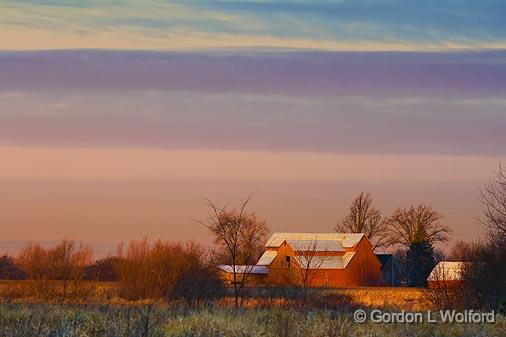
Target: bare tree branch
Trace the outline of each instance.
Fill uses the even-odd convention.
[[[373,198],[369,193],[365,194],[362,191],[352,202],[349,210],[349,214],[336,224],[335,229],[336,232],[351,233],[364,233],[367,237],[373,246],[373,249],[386,246],[388,243],[387,239],[388,231],[386,223],[382,217],[381,213],[382,212],[372,206]]]
[[[415,207],[413,206],[406,208],[398,208],[387,220],[388,229],[390,234],[389,244],[399,244],[408,247],[412,244],[426,242],[432,245],[434,242],[444,242],[449,240],[449,235],[452,232],[449,227],[441,223],[443,215],[428,205],[419,205]]]
[[[483,206],[483,216],[481,221],[486,227],[490,236],[493,237],[497,236],[506,237],[506,170],[503,169],[500,163],[499,169],[491,180],[480,189],[480,196],[479,198]]]
[[[253,191],[243,200],[239,209],[228,209],[226,204],[224,207],[217,207],[211,200],[206,199],[208,207],[211,209],[211,213],[205,221],[199,220],[195,221],[206,228],[214,238],[214,242],[217,246],[222,259],[226,260],[227,264],[232,267],[235,306],[238,307],[239,301],[243,299],[244,291],[247,280],[252,270],[252,266],[262,251],[263,247],[263,242],[268,231],[266,223],[257,216],[254,212],[248,213],[245,210],[257,191]],[[246,265],[241,270],[237,267],[241,265]]]

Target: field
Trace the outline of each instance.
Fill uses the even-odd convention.
[[[361,307],[388,308],[395,308],[413,311],[421,311],[431,309],[431,303],[425,298],[425,289],[417,288],[402,288],[380,287],[366,287],[362,288],[342,289],[333,290],[338,293],[350,296],[353,303]]]
[[[77,304],[122,304],[128,302],[120,298],[118,288],[118,283],[114,282],[81,281],[77,284],[69,282],[64,297],[63,283],[60,281],[51,281],[35,282],[31,280],[23,280],[19,281],[9,280],[0,280],[0,301],[4,302],[25,303],[58,303],[63,302]]]
[[[47,337],[72,336],[109,336],[114,337],[153,336],[280,336],[284,337],[353,336],[458,336],[467,337],[493,336],[502,337],[506,331],[506,319],[500,317],[495,324],[432,324],[428,323],[400,324],[354,323],[350,312],[321,310],[301,311],[290,309],[245,309],[238,312],[223,308],[217,309],[185,310],[181,308],[150,306],[124,306],[104,305],[88,306],[33,304],[2,304],[0,308],[0,336],[20,337],[35,336]]]
[[[312,294],[317,297],[349,304],[350,306],[384,308],[399,308],[416,311],[429,309],[431,304],[424,298],[425,290],[418,288],[363,287],[358,288],[328,289],[312,289]],[[64,302],[72,304],[133,304],[120,297],[117,282],[80,282],[77,288],[69,284],[69,298]],[[31,281],[0,281],[0,300],[5,302],[22,303],[47,303],[61,295],[62,291],[62,283],[58,281],[50,281],[48,286],[51,297],[45,298],[40,295],[40,289]],[[282,291],[270,289],[251,289],[245,305],[249,307],[268,306],[282,306],[288,304]],[[228,305],[232,298],[225,298],[221,302]]]
[[[85,283],[83,294],[89,297],[75,301],[66,300],[66,304],[56,304],[54,300],[43,299],[35,296],[22,296],[32,285],[29,281],[0,283],[0,336],[20,337],[31,336],[91,336],[133,336],[279,336],[413,336],[503,336],[506,332],[506,319],[498,315],[496,324],[471,324],[447,323],[431,324],[426,322],[411,324],[383,324],[368,322],[360,324],[353,321],[353,311],[359,307],[369,311],[378,308],[385,311],[422,311],[433,309],[425,298],[423,289],[403,288],[362,288],[331,290],[316,290],[311,294],[325,301],[325,308],[294,308],[289,298],[269,297],[265,290],[254,290],[244,304],[244,308],[237,311],[231,309],[231,298],[226,298],[216,303],[196,309],[190,309],[182,303],[171,303],[131,302],[120,299],[116,283]],[[57,281],[49,286],[62,287]],[[18,296],[12,296],[15,291]]]

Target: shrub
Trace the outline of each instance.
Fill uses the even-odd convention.
[[[503,266],[506,260],[506,241],[505,239],[483,244],[475,248],[471,255],[472,262],[466,265],[463,271],[463,280],[467,290],[466,298],[470,306],[488,308],[497,308],[502,301],[506,300],[506,271]]]
[[[84,280],[95,281],[114,281],[118,280],[118,276],[115,270],[115,266],[118,262],[118,258],[116,257],[109,256],[104,258],[96,260],[94,263],[85,267],[84,276]]]
[[[196,306],[214,300],[223,296],[226,290],[225,285],[217,273],[216,269],[206,264],[205,252],[202,247],[193,243],[189,243],[184,251],[184,268],[175,282],[171,296],[172,299],[184,299],[189,306]]]
[[[499,305],[498,310],[498,312],[503,315],[506,316],[506,300],[505,300]]]
[[[145,239],[138,241],[131,241],[125,252],[120,246],[116,268],[120,281],[120,295],[129,300],[152,299],[176,300],[183,299],[190,305],[195,305],[203,301],[218,298],[223,292],[223,284],[212,268],[208,268],[205,256],[205,250],[200,246],[194,243],[185,244],[157,241],[152,245]]]
[[[4,255],[5,256],[0,257],[0,279],[9,280],[21,280],[26,279],[26,273],[15,265],[14,260],[12,257]]]
[[[84,277],[84,268],[92,261],[92,252],[88,245],[68,239],[63,239],[56,245],[47,249],[36,243],[31,242],[26,245],[16,259],[16,264],[20,267],[30,280],[27,284],[31,286],[37,297],[52,298],[56,296],[60,296],[65,300],[69,297],[76,297],[76,290],[79,294],[79,288]],[[52,281],[56,280],[62,281],[58,283]],[[61,291],[57,288],[61,287]]]

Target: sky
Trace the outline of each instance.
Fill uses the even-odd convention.
[[[15,253],[25,241],[33,240],[48,244],[66,236],[91,242],[98,256],[113,252],[116,243],[141,238],[211,242],[208,234],[194,219],[204,219],[208,213],[204,198],[235,207],[250,191],[258,190],[250,208],[266,220],[272,231],[331,231],[360,191],[370,192],[386,217],[398,207],[421,203],[432,205],[445,215],[444,221],[454,229],[453,240],[475,240],[482,231],[477,219],[480,214],[479,189],[506,160],[506,23],[500,15],[506,11],[503,1],[208,1],[0,1],[0,252]]]
[[[506,25],[503,14],[506,10],[506,4],[501,0],[425,0],[326,0],[262,0],[172,1],[150,0],[66,0],[0,0],[0,28],[2,49],[18,50],[35,49],[112,48],[130,49],[217,48],[243,47],[312,48],[329,50],[416,50],[462,48],[469,49],[504,48]]]

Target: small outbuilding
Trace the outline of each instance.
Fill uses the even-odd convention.
[[[463,270],[465,263],[463,262],[441,261],[434,267],[427,279],[429,288],[438,288],[457,287],[462,285],[462,278]]]
[[[266,281],[268,272],[268,268],[264,266],[252,265],[235,265],[236,282],[240,284],[243,279],[246,286],[262,286],[266,284]],[[234,269],[232,265],[218,265],[216,267],[221,278],[223,279],[227,286],[233,286],[234,282]]]
[[[376,258],[377,257],[381,263],[381,277],[380,284],[383,286],[399,286],[401,285],[403,270],[402,264],[400,262],[396,257],[391,254],[376,254]]]

